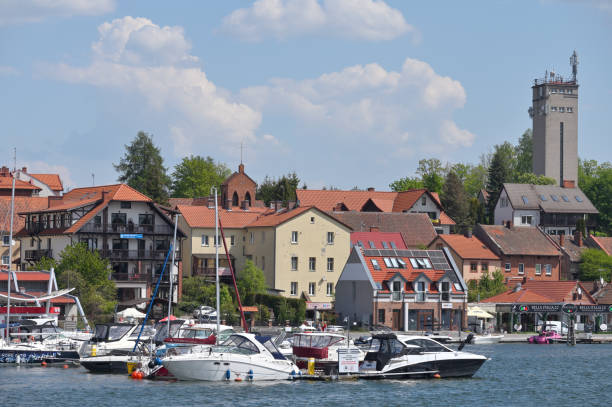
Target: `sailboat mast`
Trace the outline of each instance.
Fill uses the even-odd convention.
[[[172,259],[171,266],[169,272],[169,292],[168,305],[167,328],[167,336],[171,338],[171,330],[170,332],[171,324],[171,319],[170,321],[171,314],[171,310],[173,295],[173,270],[175,263],[176,244],[177,228],[179,214],[175,214],[175,218],[174,233],[172,248]]]
[[[12,180],[11,205],[10,218],[9,246],[9,264],[8,268],[7,291],[7,305],[6,328],[6,339],[10,344],[10,322],[11,290],[11,279],[12,265],[13,243],[13,235],[14,213],[15,187],[15,177],[17,176],[16,165],[16,150],[15,148],[14,168]]]
[[[219,225],[218,202],[217,195],[217,189],[218,188],[214,187],[215,207],[215,236],[214,240],[215,248],[215,267],[216,289],[216,299],[217,319],[216,317],[217,326],[216,341],[219,345],[220,321],[220,296],[219,273],[219,235],[218,231]]]

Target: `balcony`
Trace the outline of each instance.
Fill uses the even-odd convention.
[[[392,291],[392,301],[401,301],[401,299],[402,293],[398,291],[394,291],[393,293]]]
[[[111,279],[118,282],[129,282],[140,283],[155,284],[160,276],[158,275],[153,275],[150,273],[126,273],[112,272],[111,275]],[[163,284],[169,284],[169,273],[167,269],[164,274],[160,283]],[[174,275],[173,278],[173,284],[177,284],[178,280],[178,276]]]
[[[26,250],[24,256],[26,261],[33,261],[35,262],[41,260],[43,257],[52,258],[52,250],[48,250],[44,249],[46,250]]]
[[[83,233],[98,233],[121,234],[121,233],[138,234],[173,235],[174,231],[173,227],[169,225],[132,224],[128,223],[127,225],[118,223],[105,225],[88,223],[79,230]]]
[[[168,254],[168,250],[98,250],[100,257],[108,259],[112,261],[130,261],[151,260],[163,262]],[[181,251],[177,249],[175,256],[175,260],[181,260]],[[172,260],[170,256],[168,260]]]

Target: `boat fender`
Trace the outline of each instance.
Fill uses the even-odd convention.
[[[42,361],[41,364],[42,367],[46,367],[47,366],[47,362],[46,361]]]
[[[148,367],[152,369],[153,368],[154,368],[156,364],[155,361],[156,360],[152,360],[148,363]]]
[[[438,373],[435,373],[433,376],[433,378],[440,379],[441,377],[442,376]]]
[[[162,359],[158,357],[157,356],[154,360],[155,364],[158,365],[162,365]]]
[[[68,369],[66,368],[70,367],[66,364],[64,364],[63,367],[64,369]]]
[[[226,381],[227,380],[229,380],[231,376],[231,373],[229,369],[228,369],[225,374]]]
[[[252,369],[251,368],[248,372],[247,378],[249,381],[253,381],[254,377],[254,373]]]

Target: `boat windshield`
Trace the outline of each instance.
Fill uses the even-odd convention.
[[[220,346],[214,347],[215,352],[225,352],[245,354],[254,354],[259,353],[257,346],[248,339],[242,336],[236,335],[232,335]]]
[[[272,341],[270,336],[256,336],[256,338],[272,355],[275,359],[280,360],[286,360],[286,359],[282,354],[276,347]]]
[[[222,330],[219,335],[219,342],[222,343],[228,339],[235,331],[232,329],[224,329],[226,330]]]
[[[95,328],[95,332],[93,338],[102,340],[107,338],[106,337],[108,332],[108,326],[106,325],[96,325]]]
[[[144,337],[150,337],[155,331],[155,330],[153,326],[145,326],[143,330],[141,335],[141,339]],[[130,335],[130,339],[137,339],[139,335],[142,326],[138,326]],[[126,329],[120,336],[119,336],[114,339],[120,339],[127,331]],[[113,333],[112,329],[115,327],[111,327],[111,334]],[[114,340],[110,338],[110,334],[109,336],[109,340]],[[128,329],[128,330],[132,327],[127,327]]]
[[[181,332],[181,337],[184,338],[199,339],[203,339],[207,338],[213,333],[212,329],[208,329],[204,328],[206,329],[186,329]]]
[[[336,335],[328,335],[306,334],[299,334],[294,336],[293,345],[295,347],[316,348],[320,349],[325,348],[337,344],[339,345],[343,343],[346,345],[344,336]]]
[[[373,338],[371,342],[368,352],[378,352],[393,355],[401,355],[405,347],[399,340],[395,339],[387,339],[381,340],[377,338]]]
[[[127,332],[133,327],[130,325],[112,325],[109,327],[108,336],[108,340],[111,341],[118,340],[120,339],[127,334]]]
[[[405,341],[405,344],[418,346],[422,348],[424,352],[451,352],[453,351],[433,340],[427,339],[411,339]]]

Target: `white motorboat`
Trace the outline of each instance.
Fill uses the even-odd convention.
[[[227,380],[287,380],[299,372],[297,366],[282,355],[275,346],[270,337],[258,336],[246,333],[234,333],[222,345],[209,347],[200,352],[188,353],[178,355],[168,356],[162,360],[163,366],[174,376],[180,380],[222,381]]]
[[[504,336],[505,335],[499,334],[496,335],[488,333],[490,334],[482,335],[474,335],[470,342],[472,344],[478,345],[483,344],[495,344],[500,342]]]
[[[459,351],[455,351],[425,336],[400,336],[391,333],[373,335],[370,349],[360,367],[360,378],[371,379],[407,379],[439,377],[443,378],[454,377],[471,377],[487,359],[485,356]]]
[[[347,338],[340,334],[325,332],[304,332],[295,334],[292,339],[292,348],[295,361],[299,368],[306,370],[309,358],[315,358],[315,370],[319,370],[326,374],[337,373],[338,365],[338,348],[349,348],[359,350],[359,362],[364,360],[365,354],[359,347],[355,346],[351,339],[347,345]]]

